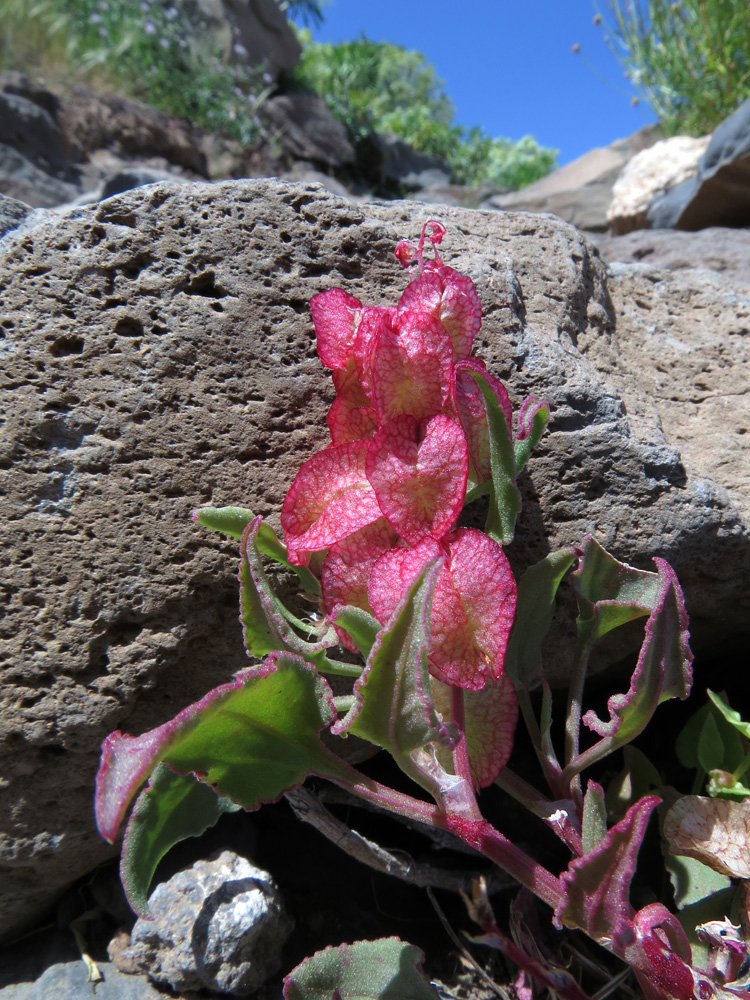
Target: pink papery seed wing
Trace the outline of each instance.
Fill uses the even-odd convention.
[[[304,563],[307,553],[316,552],[328,547],[382,516],[375,494],[367,479],[365,465],[369,441],[356,441],[348,444],[328,446],[302,465],[283,503],[281,517],[290,561],[295,564]]]
[[[437,678],[450,684],[474,690],[482,689],[488,677],[498,680],[502,676],[504,658],[516,606],[516,584],[507,559],[500,545],[479,530],[459,528],[444,540],[448,553],[448,561],[437,581],[433,598],[431,625],[433,645],[430,655],[431,671]]]
[[[439,539],[450,530],[462,509],[468,474],[468,450],[465,437],[460,427],[447,417],[438,414],[426,422],[422,439],[418,440],[420,429],[416,419],[408,415],[401,415],[387,422],[373,438],[367,455],[366,472],[383,513],[400,536],[413,546],[428,534]]]
[[[372,370],[374,353],[377,347],[382,330],[386,326],[391,324],[396,314],[396,307],[367,307],[362,310],[355,340],[353,355],[362,387],[368,399],[372,402],[373,394]]]
[[[389,322],[383,323],[372,357],[372,373],[373,399],[380,425],[401,414],[408,414],[419,420],[439,413],[450,392],[452,365],[452,345],[445,328],[427,313],[400,312]]]
[[[338,287],[315,295],[310,301],[310,306],[316,333],[319,358],[325,366],[333,369],[346,368],[348,360],[352,357],[354,341],[362,304],[358,299]]]
[[[374,562],[395,544],[396,536],[386,519],[382,518],[358,530],[330,548],[323,562],[321,570],[321,584],[325,611],[332,618],[337,608],[343,605],[352,605],[371,612],[368,597],[368,583]],[[359,652],[345,630],[336,625],[336,631],[342,644],[354,652]]]
[[[458,529],[439,544],[429,537],[413,548],[394,548],[379,559],[373,567],[368,589],[370,604],[376,616],[384,625],[393,613],[402,595],[427,560],[435,558],[441,551],[447,551],[448,558],[435,584],[430,622],[432,641],[429,657],[430,671],[439,681],[474,690],[482,689],[489,677],[498,680],[503,674],[503,662],[516,604],[516,584],[502,548],[482,532],[474,529]]]
[[[373,566],[368,583],[368,599],[374,615],[383,625],[387,624],[398,607],[403,595],[426,563],[444,555],[441,546],[433,539],[429,537],[414,547],[406,547],[402,544],[394,547],[380,557]]]
[[[453,390],[452,395],[455,409],[467,439],[470,455],[480,482],[487,480],[491,475],[489,430],[484,398],[478,384],[471,374],[472,371],[480,373],[493,392],[506,421],[510,435],[512,428],[512,409],[510,399],[503,383],[487,372],[485,363],[477,359],[473,358],[459,363],[454,367]]]
[[[408,285],[399,302],[399,309],[423,311],[428,313],[443,324],[451,339],[453,346],[453,360],[457,361],[470,356],[474,339],[481,326],[481,304],[472,280],[449,267],[443,265],[429,270]]]
[[[508,675],[503,673],[497,682],[489,678],[482,689],[466,691],[464,697],[466,738],[472,776],[477,787],[488,787],[506,765],[512,752],[518,715],[518,701],[514,686]],[[433,704],[445,719],[450,718],[450,688],[433,677],[431,685]],[[436,745],[437,756],[444,768],[452,772],[450,752]]]

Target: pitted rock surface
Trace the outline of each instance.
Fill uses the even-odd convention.
[[[319,188],[262,180],[220,184],[153,185],[57,216],[42,214],[0,239],[0,375],[3,387],[0,444],[3,622],[0,634],[3,704],[0,714],[0,934],[7,936],[37,918],[67,884],[113,853],[93,829],[91,798],[100,741],[113,728],[136,734],[162,722],[246,664],[237,616],[235,547],[190,522],[190,510],[201,505],[244,504],[277,524],[281,502],[300,464],[328,441],[324,420],[333,393],[316,355],[308,303],[314,293],[339,285],[368,303],[395,302],[407,281],[392,255],[397,240],[415,236],[435,210],[406,202],[354,206]],[[485,312],[475,350],[507,385],[516,405],[531,391],[552,403],[551,429],[521,478],[526,503],[510,555],[516,569],[591,532],[619,558],[649,569],[652,554],[670,559],[684,583],[697,634],[741,629],[747,619],[748,545],[747,450],[748,289],[629,265],[609,272],[596,251],[575,228],[551,217],[445,208],[444,260],[474,278]],[[707,349],[713,366],[707,391],[699,388]]]

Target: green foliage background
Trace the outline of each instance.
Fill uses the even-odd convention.
[[[620,61],[629,77],[658,116],[665,135],[684,134],[699,136],[710,132],[750,95],[750,4],[745,0],[614,0],[598,5],[607,43]]]
[[[271,90],[261,71],[251,72],[229,62],[212,39],[209,19],[195,0],[0,0],[0,68],[27,72],[30,65],[50,84],[66,89],[82,82],[100,89],[115,89],[209,130],[218,131],[249,146],[258,141],[262,127],[258,111]],[[373,132],[395,134],[422,152],[439,157],[449,165],[453,182],[515,189],[530,183],[555,168],[557,151],[540,146],[530,135],[518,141],[487,136],[479,127],[466,129],[454,123],[454,108],[434,70],[421,52],[363,38],[338,45],[313,43],[308,29],[299,29],[303,50],[300,65],[286,82],[292,88],[312,90],[321,95],[336,118],[344,124],[355,146]],[[276,0],[285,13],[307,23],[319,23],[324,12],[320,0]]]
[[[505,138],[492,138],[477,127],[466,129],[453,123],[455,110],[432,66],[421,52],[407,50],[391,43],[375,42],[363,37],[354,41],[336,44],[312,42],[309,31],[300,31],[304,55],[291,77],[291,86],[319,93],[335,117],[344,124],[352,141],[356,144],[372,132],[396,134],[420,151],[442,158],[451,167],[454,183],[487,184],[515,189],[530,183],[556,167],[557,151],[541,146],[529,135],[516,142]]]

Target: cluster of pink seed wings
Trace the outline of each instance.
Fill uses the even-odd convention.
[[[445,231],[440,223],[427,223],[418,248],[402,242],[395,252],[405,266],[418,259],[420,273],[406,288],[396,306],[366,306],[339,287],[319,294],[311,300],[319,357],[332,372],[337,395],[327,417],[332,443],[303,464],[283,504],[281,519],[290,560],[297,565],[308,562],[311,554],[327,550],[320,573],[324,604],[329,616],[342,604],[366,609],[385,625],[399,606],[402,596],[428,561],[443,559],[432,599],[430,669],[438,680],[469,689],[481,689],[489,677],[499,679],[515,607],[516,585],[501,546],[479,530],[456,527],[470,477],[477,484],[490,478],[490,450],[485,403],[472,372],[483,374],[511,428],[511,405],[505,388],[470,351],[481,324],[481,307],[472,279],[443,264],[437,254],[426,262],[421,254],[426,232],[434,247]],[[348,634],[339,629],[341,641],[354,650]]]

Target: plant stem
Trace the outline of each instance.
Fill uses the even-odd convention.
[[[469,846],[479,851],[495,863],[552,908],[556,909],[563,905],[566,895],[565,889],[559,879],[505,837],[486,820],[474,821],[461,816],[440,813],[436,817],[434,825],[453,833]]]
[[[473,793],[474,783],[471,771],[465,732],[465,706],[463,688],[452,686],[450,690],[451,704],[451,714],[452,720],[460,735],[459,740],[453,750],[453,759],[454,773],[463,780]],[[475,811],[475,818],[480,819],[481,813],[477,805]]]
[[[541,819],[552,829],[576,856],[581,856],[583,852],[581,833],[575,827],[570,817],[569,811],[565,809],[563,804],[548,799],[522,778],[506,766],[495,779],[495,784],[501,788]],[[562,813],[557,820],[551,818]]]
[[[565,728],[565,766],[563,774],[570,783],[570,795],[580,804],[582,800],[582,791],[578,771],[570,771],[571,762],[580,758],[579,752],[583,694],[591,647],[591,637],[593,629],[593,622],[583,622],[579,619],[578,624],[579,634],[572,676],[570,682]]]
[[[557,995],[565,1000],[592,1000],[589,996],[578,984],[565,969],[548,969],[535,959],[524,951],[498,929],[496,925],[487,925],[483,928],[488,938],[484,943],[494,946],[501,951],[517,965],[539,982],[547,986],[553,995]]]

